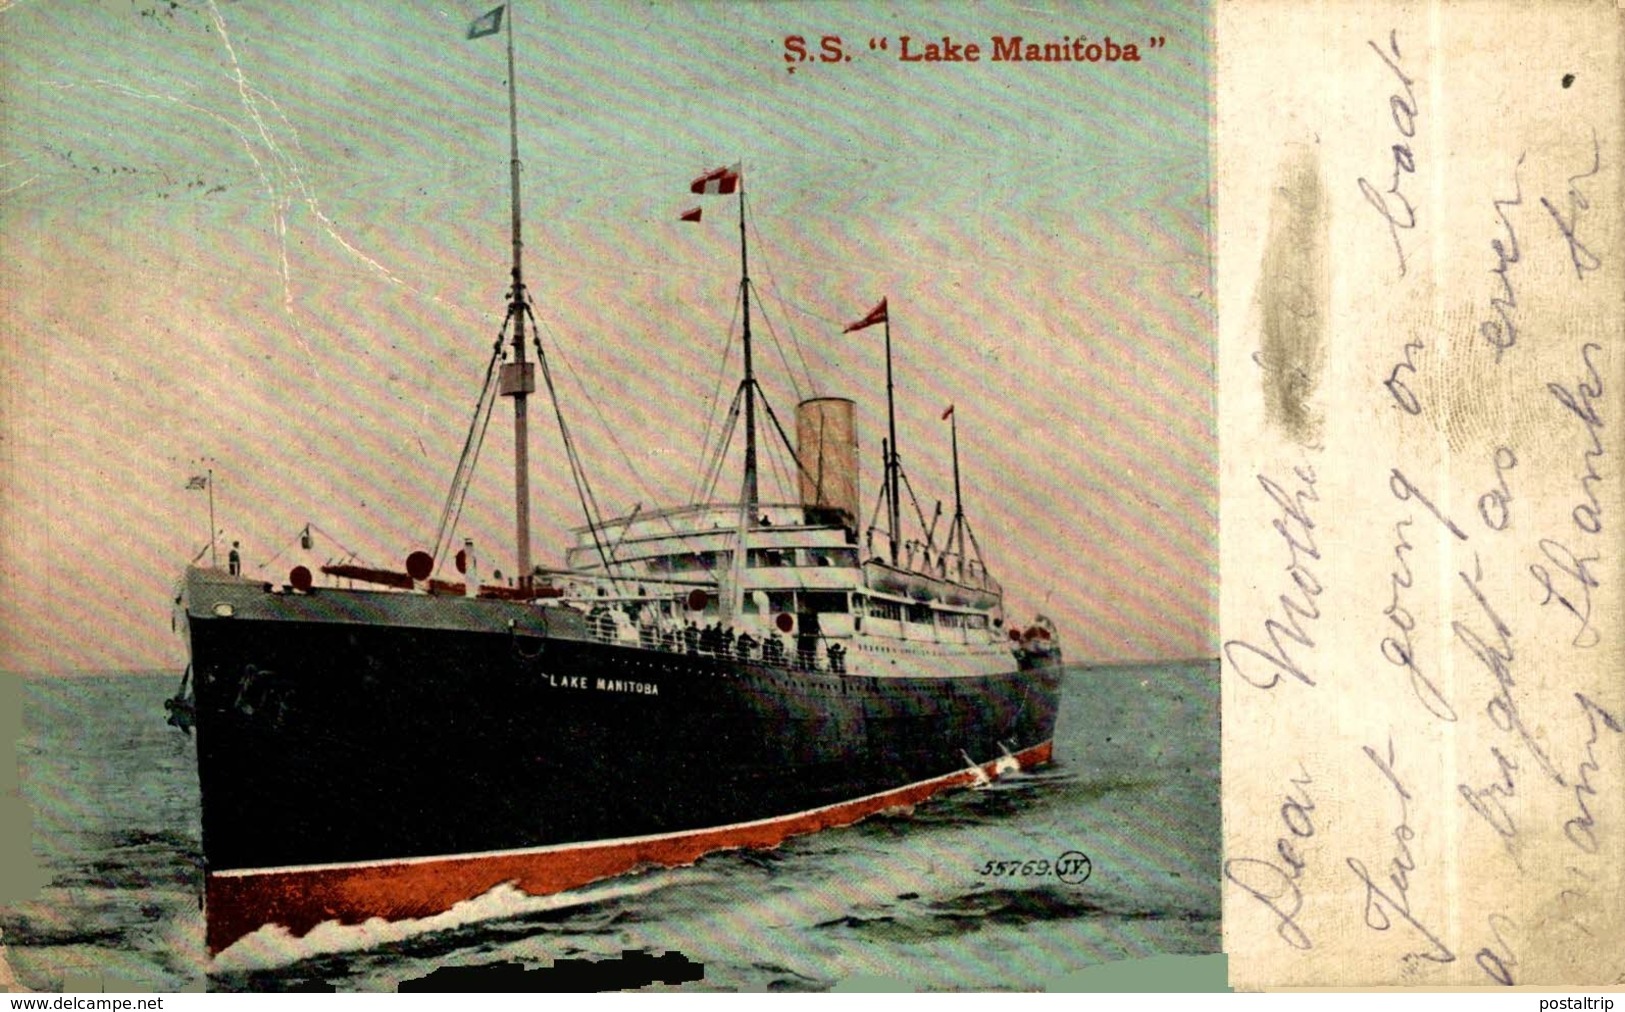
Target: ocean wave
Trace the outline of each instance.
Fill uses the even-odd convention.
[[[856,912],[813,925],[816,930],[850,932],[872,940],[908,943],[968,933],[992,926],[1024,927],[1047,922],[1079,920],[1174,920],[1190,922],[1216,919],[1213,912],[1162,905],[1136,905],[1105,902],[1064,886],[1045,886],[1022,888],[981,889],[924,903],[900,904]]]
[[[202,885],[202,861],[197,841],[178,831],[130,829],[115,832],[99,831],[86,834],[91,855],[70,862],[53,876],[52,885],[61,888],[95,887],[117,889],[134,889],[158,887],[181,887],[199,893]]]
[[[340,953],[350,953],[391,946],[393,955],[428,954],[420,950],[453,950],[468,943],[464,929],[478,924],[482,933],[497,929],[497,922],[524,922],[517,933],[529,935],[541,930],[533,921],[539,915],[549,915],[627,898],[645,896],[681,880],[675,875],[657,872],[563,893],[532,897],[506,882],[474,899],[458,903],[448,911],[426,918],[389,921],[376,917],[356,926],[326,921],[297,938],[281,925],[267,925],[237,941],[212,959],[211,974],[247,973],[281,967]],[[567,925],[571,934],[593,934],[593,925],[577,918]],[[624,913],[610,910],[596,930],[609,930]],[[691,874],[681,881],[696,881]]]
[[[36,898],[0,909],[0,935],[10,947],[122,946],[129,944],[131,937],[148,931],[196,903],[194,895],[176,889],[79,887],[67,889],[52,885],[43,890]]]

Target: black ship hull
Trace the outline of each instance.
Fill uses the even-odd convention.
[[[1047,761],[1060,688],[1057,658],[1011,657],[1009,671],[948,677],[866,677],[598,641],[579,612],[510,602],[338,590],[293,594],[194,570],[187,591],[206,860],[209,949],[217,952],[267,922],[301,935],[319,922],[429,916],[507,881],[528,893],[555,892],[644,865],[681,864],[718,848],[773,845],[789,835],[844,823],[975,780],[996,769]]]

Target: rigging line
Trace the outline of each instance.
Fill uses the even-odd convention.
[[[722,355],[717,367],[716,378],[708,403],[708,418],[701,445],[701,456],[703,461],[712,436],[720,399],[720,390],[725,378],[733,344],[734,325],[739,321],[744,295],[742,284],[735,299],[729,325],[721,347]],[[702,470],[690,492],[690,500],[697,500],[702,486],[704,470]],[[737,406],[739,394],[737,388],[733,402]],[[730,420],[727,424],[731,426],[734,422]]]
[[[794,368],[790,365],[784,351],[783,345],[778,336],[770,316],[764,310],[761,314],[763,321],[767,324],[767,328],[798,402],[805,399],[795,375]],[[811,384],[811,378],[809,373],[809,383],[816,393],[816,385]],[[799,355],[799,344],[795,344],[797,349]],[[805,370],[805,362],[803,358],[803,366]]]
[[[915,509],[922,533],[926,530],[926,524],[921,507],[906,473],[898,463],[897,467],[899,476],[903,484],[907,489],[909,497]]]
[[[740,394],[736,395],[736,409],[731,411],[725,441],[720,444],[713,468],[707,476],[703,499],[696,498],[696,502],[715,502],[716,487],[720,479],[727,452],[730,447],[733,436],[737,428],[738,413],[737,409],[738,399],[744,389],[742,384],[738,389]]]
[[[659,499],[644,482],[636,465],[604,415],[600,406],[564,351],[562,341],[549,327],[546,332],[554,340],[556,356],[561,360],[600,423],[612,444],[626,464],[634,480],[651,501],[658,505]],[[527,313],[538,331],[542,326],[536,322],[534,314],[527,307]]]
[[[340,548],[346,552],[348,558],[354,559],[368,565],[373,565],[369,561],[363,558],[356,552],[349,548],[330,534],[313,523],[307,525],[310,530],[321,535],[331,541]]]
[[[605,417],[600,407],[571,361],[564,353],[562,341],[550,326],[545,331],[555,341],[555,353],[564,364],[625,463],[633,479],[650,501],[659,505],[660,499],[649,487]],[[679,532],[671,518],[662,511],[661,519],[674,534]],[[537,321],[533,312],[527,310],[537,333],[545,329]],[[594,509],[598,505],[594,498]]]
[[[847,321],[828,316],[821,312],[809,308],[782,295],[776,283],[770,280],[768,287],[774,298],[781,306],[789,308],[826,326],[838,330],[844,326]]]
[[[793,329],[791,331],[791,340],[797,352],[797,356],[801,363],[803,372],[807,379],[809,388],[816,394],[817,392],[817,385],[807,365],[806,360],[799,341],[795,336]],[[766,267],[766,259],[765,252],[772,249],[771,245],[766,242],[757,228],[756,229],[754,218],[750,218],[750,223],[751,229],[755,232],[759,247],[765,251],[761,256],[761,261],[764,267]],[[787,303],[781,293],[779,293],[777,283],[775,282],[769,286],[774,292],[776,298],[782,303]],[[787,372],[793,376],[793,372],[786,363]],[[773,274],[770,270],[768,273],[769,278],[773,278]],[[772,327],[771,321],[769,321],[770,331]],[[794,387],[794,381],[792,378],[792,384]],[[763,318],[766,319],[765,313]]]
[[[997,581],[991,577],[978,541],[970,526],[968,519],[966,519],[963,526],[965,532],[969,537],[976,554],[979,571],[979,577],[985,584],[990,581],[997,585]],[[999,586],[999,592],[1002,600],[1002,586]]]
[[[658,498],[650,489],[624,449],[576,370],[563,351],[557,336],[549,326],[546,331],[556,342],[555,353],[563,362],[601,423],[626,462],[634,480],[658,507]],[[587,496],[591,501],[594,515],[588,517],[589,525],[602,526],[601,510],[588,481],[587,486]],[[670,515],[661,509],[657,514],[670,532],[685,539],[692,536],[680,530]],[[566,430],[567,452],[574,454],[572,466],[580,466],[586,472],[572,441]],[[719,477],[726,446],[719,450],[716,466]],[[533,312],[529,314],[537,333],[545,329],[537,322]],[[731,413],[736,416],[738,409],[738,394],[736,390],[734,405]]]
[[[815,487],[818,483],[818,479],[807,468],[801,460],[777,416],[764,394],[762,398],[762,402],[771,421],[790,457],[795,463],[799,474],[804,475]]]
[[[726,457],[726,451],[731,446],[732,434],[736,431],[744,387],[742,383],[735,391],[723,429],[720,434],[721,438],[713,456],[706,462],[698,475],[691,496],[692,502],[710,501],[712,497]],[[703,491],[705,500],[700,499]]]
[[[256,568],[263,571],[284,554],[308,532],[319,534],[333,543],[347,554],[347,558],[356,560],[371,565],[367,560],[363,559],[356,553],[312,522],[307,522],[294,537],[269,559]]]
[[[258,565],[257,570],[263,571],[284,554],[295,543],[299,541],[301,535],[303,534],[304,528],[301,528],[301,532],[283,546],[271,557],[264,562]]]
[[[539,338],[539,326],[532,331],[533,343],[555,413],[579,501],[597,552],[612,587],[619,591],[619,586],[599,535],[598,526],[601,520],[595,513],[595,508],[589,506],[590,493],[584,488],[586,480],[565,420],[545,353]],[[523,307],[526,314],[535,323],[528,304]]]
[[[876,529],[882,503],[886,502],[890,495],[889,482],[882,481],[880,490],[875,499],[875,504],[871,514],[870,520],[866,528],[866,537],[868,542],[865,547],[866,551],[872,549],[872,540],[873,534]]]
[[[477,441],[463,481],[462,493],[459,497],[456,508],[445,534],[445,546],[440,545],[441,538],[437,537],[436,566],[438,570],[440,556],[449,548],[460,523],[461,515],[466,504],[467,488],[472,479],[494,409],[495,399],[494,394],[486,399],[479,437]]]
[[[780,454],[768,452],[763,455],[767,461],[770,473],[770,482],[775,483],[781,493],[780,502],[790,502],[794,499],[789,490],[788,476],[784,467],[780,462]]]
[[[481,391],[438,523],[434,557],[437,570],[448,542],[448,537],[460,516],[467,490],[488,426],[493,403],[494,378],[497,373],[496,367],[502,355],[502,346],[507,328],[512,318],[511,306],[496,337]]]

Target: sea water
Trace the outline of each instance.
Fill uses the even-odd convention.
[[[40,889],[34,897],[0,908],[0,940],[19,985],[38,990],[95,987],[161,990],[394,990],[446,967],[544,967],[678,953],[704,974],[684,989],[817,990],[853,983],[922,989],[1040,989],[1102,962],[1162,955],[1218,952],[1220,831],[1217,664],[1200,662],[1066,669],[1052,765],[839,829],[792,839],[775,850],[719,853],[688,867],[628,875],[559,897],[531,898],[505,887],[439,917],[407,924],[323,925],[301,939],[267,928],[211,960],[204,951],[195,741],[166,724],[163,702],[179,684],[176,673],[25,678],[17,761]],[[1058,857],[1086,855],[1088,878],[1074,871],[1065,882],[1054,873]]]

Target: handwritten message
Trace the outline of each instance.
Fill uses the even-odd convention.
[[[1225,941],[1235,985],[1599,986],[1625,981],[1624,933],[1625,757],[1625,548],[1621,531],[1625,292],[1625,120],[1617,101],[1624,23],[1612,4],[1575,5],[1558,14],[1513,4],[1438,4],[1427,17],[1397,5],[1336,14],[1283,3],[1220,9],[1218,110],[1220,275],[1221,633],[1225,749]],[[1290,330],[1302,396],[1283,414],[1280,317],[1317,322]],[[1490,37],[1539,40],[1511,67],[1482,43]],[[1302,265],[1327,255],[1329,284],[1303,285]],[[1282,204],[1310,178],[1325,196]],[[1301,60],[1273,45],[1283,35],[1315,54]],[[1282,206],[1313,219],[1282,231]]]

